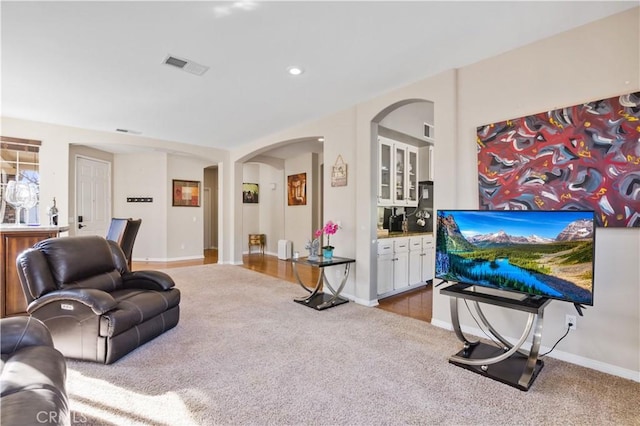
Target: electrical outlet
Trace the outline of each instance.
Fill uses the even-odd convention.
[[[576,330],[577,329],[576,316],[567,314],[565,318],[565,327],[568,327],[572,330]],[[570,327],[569,326],[569,324],[573,324]]]

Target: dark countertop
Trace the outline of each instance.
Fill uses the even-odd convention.
[[[62,226],[54,225],[28,225],[22,224],[18,225],[14,224],[4,224],[0,224],[0,231],[5,232],[22,232],[45,231],[45,232],[52,231],[65,232],[69,230],[69,226],[67,225]]]
[[[411,232],[403,232],[399,231],[397,232],[389,232],[388,235],[384,235],[378,234],[378,239],[396,238],[401,237],[423,236],[433,236],[433,232],[419,232],[415,231]]]

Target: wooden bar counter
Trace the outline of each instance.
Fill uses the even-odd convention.
[[[19,254],[26,249],[31,247],[39,241],[49,238],[58,237],[60,233],[69,230],[68,226],[39,226],[0,224],[0,260],[2,263],[0,269],[0,317],[20,315],[26,315],[26,302],[18,276],[16,268],[16,259]]]

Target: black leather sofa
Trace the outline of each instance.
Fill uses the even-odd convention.
[[[62,354],[53,347],[53,341],[47,328],[38,320],[32,317],[21,316],[0,319],[1,347],[0,390],[0,422],[3,426],[46,425],[69,425],[69,408],[65,384],[66,380],[66,363]]]
[[[16,261],[19,277],[28,303],[27,312],[44,322],[51,332],[55,346],[65,357],[110,364],[152,339],[177,325],[179,318],[180,293],[170,276],[160,271],[130,271],[124,253],[116,242],[97,236],[79,236],[47,239],[20,254]]]

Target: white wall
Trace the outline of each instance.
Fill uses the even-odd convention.
[[[245,164],[243,168],[243,183],[255,183],[259,185],[259,203],[242,203],[242,212],[243,222],[242,233],[244,238],[243,245],[243,252],[248,252],[248,234],[259,234],[261,233],[269,235],[270,231],[261,226],[261,209],[265,204],[264,200],[261,200],[264,189],[263,185],[260,185],[260,164],[256,163]]]
[[[376,304],[375,237],[376,222],[375,201],[376,146],[372,136],[371,120],[392,105],[412,99],[422,99],[434,102],[434,123],[437,135],[434,153],[435,208],[476,208],[478,203],[475,129],[477,125],[640,90],[640,38],[638,8],[479,63],[434,76],[383,95],[336,114],[262,138],[231,153],[231,159],[235,162],[264,147],[285,140],[319,134],[332,135],[325,138],[325,168],[340,152],[349,166],[349,186],[343,189],[330,187],[329,173],[325,172],[324,219],[346,218],[338,236],[346,249],[342,255],[355,257],[357,261],[347,293],[358,302],[371,305]],[[640,270],[637,260],[640,256],[640,229],[605,229],[598,232],[595,303],[578,322],[578,331],[559,344],[553,356],[640,381]],[[547,310],[543,345],[549,347],[564,331],[564,313],[573,312],[571,304],[552,302]],[[516,325],[523,319],[515,313],[492,310],[499,331],[508,336],[517,336]],[[433,324],[450,327],[449,299],[436,291],[434,295]],[[468,329],[476,326],[466,317],[462,325]]]
[[[167,207],[171,202],[164,186],[157,183],[167,181],[167,153],[147,153],[116,154],[113,169],[113,217],[142,219],[141,226],[134,246],[132,258],[137,261],[151,261],[164,260],[168,259],[167,248]],[[153,197],[153,203],[130,203],[126,202],[127,197]]]
[[[278,240],[285,239],[285,231],[286,183],[283,169],[260,163],[246,163],[243,168],[243,182],[248,183],[257,183],[259,187],[259,204],[252,203],[242,204],[242,211],[243,221],[242,225],[243,247],[243,253],[248,252],[248,235],[258,233],[266,235],[266,242],[265,253],[277,256]],[[252,253],[256,252],[258,248],[252,247]]]
[[[305,253],[305,246],[308,240],[313,238],[314,226],[314,211],[312,202],[314,195],[314,179],[317,179],[313,172],[314,168],[314,158],[313,154],[305,154],[285,161],[285,171],[283,184],[286,188],[288,176],[306,172],[306,205],[299,205],[289,206],[286,194],[284,202],[285,206],[284,212],[285,226],[285,239],[292,241],[294,251]]]
[[[203,214],[204,209],[202,201],[202,184],[204,180],[204,168],[210,165],[207,161],[195,159],[189,157],[173,155],[167,155],[167,178],[164,184],[165,192],[169,198],[167,218],[167,255],[169,260],[178,260],[199,259],[204,257]],[[199,207],[171,206],[172,184],[173,179],[196,181],[200,182],[200,203]]]
[[[458,74],[458,185],[448,189],[457,195],[454,203],[439,203],[440,208],[477,208],[478,200],[475,135],[477,126],[494,122],[636,91],[640,89],[640,18],[638,8],[461,69]],[[584,318],[578,317],[577,329],[558,345],[558,356],[574,361],[584,357],[593,365],[606,362],[616,374],[639,379],[640,359],[640,229],[597,228],[594,307],[587,309]],[[543,345],[550,346],[564,333],[565,314],[576,314],[573,305],[553,301],[546,310]],[[517,326],[523,322],[514,320],[515,316],[502,313],[490,312],[501,319],[505,335],[518,336]],[[450,321],[445,301],[439,294],[434,301],[434,318],[443,322]],[[468,318],[464,324],[476,327]],[[446,184],[438,177],[437,184]],[[438,185],[438,193],[442,191],[442,185]]]
[[[431,102],[413,102],[398,108],[390,113],[379,122],[382,126],[405,133],[419,139],[424,140],[424,132],[423,128],[425,123],[433,125],[434,121],[434,104]],[[430,137],[434,138],[435,130]]]
[[[275,168],[261,163],[260,168],[260,207],[259,220],[261,232],[266,234],[267,240],[267,246],[265,251],[273,255],[277,255],[278,244],[278,240],[285,238],[285,224],[284,211],[286,203],[286,188],[284,170]],[[271,187],[275,184],[275,188]]]
[[[114,160],[114,167],[121,172],[127,162],[134,170],[127,170],[128,175],[139,173],[144,183],[146,174],[162,177],[154,182],[155,187],[164,191],[164,203],[156,203],[154,198],[153,209],[154,221],[165,216],[170,208],[171,178],[187,179],[192,176],[202,181],[203,167],[228,161],[228,152],[217,149],[112,132],[95,131],[7,117],[1,117],[2,135],[43,141],[40,151],[40,199],[47,201],[55,197],[60,211],[59,224],[74,226],[73,207],[75,202],[70,191],[70,170],[75,166],[69,159],[70,145],[87,145],[122,146],[126,149],[131,146],[147,147],[156,152],[179,152],[185,155],[173,155],[169,157],[181,157],[175,161],[168,158],[160,163],[140,158],[138,163],[134,159],[136,154],[117,154],[123,167],[118,167],[118,160]],[[149,234],[145,229],[150,221],[144,221],[134,249],[134,258],[162,260],[177,260],[181,258],[202,257],[202,216],[196,214],[196,226],[193,225],[193,214],[176,213],[162,220],[163,223]],[[118,176],[114,173],[114,201],[120,203],[130,189],[136,187],[135,179],[117,182]],[[40,217],[46,217],[46,209],[50,202],[40,202]],[[125,214],[121,207],[116,207],[114,202],[114,215]],[[179,249],[169,252],[169,244],[177,244]],[[131,161],[124,160],[126,155],[134,155]],[[164,169],[166,173],[159,173],[158,168]],[[160,247],[164,248],[162,253],[156,250]],[[146,191],[147,187],[143,185],[140,189]],[[155,244],[159,241],[165,241],[161,245]],[[182,243],[186,244],[184,249],[180,249]],[[153,158],[154,154],[146,154]],[[170,171],[176,171],[172,176]]]

